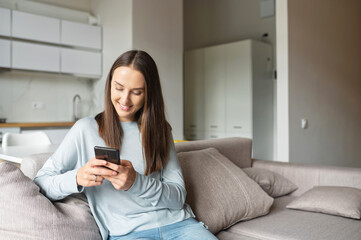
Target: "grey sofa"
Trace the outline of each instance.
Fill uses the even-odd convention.
[[[252,143],[250,139],[234,138],[224,138],[226,139],[206,140],[176,143],[176,149],[177,153],[187,152],[205,149],[212,147],[216,149],[240,168],[253,168],[270,170],[279,174],[296,184],[298,188],[297,190],[288,195],[276,198],[268,214],[254,219],[239,222],[232,226],[217,233],[217,237],[222,240],[247,240],[262,239],[287,240],[291,239],[310,240],[334,239],[361,240],[361,220],[357,220],[338,216],[329,215],[321,213],[310,212],[288,209],[285,206],[303,193],[315,186],[346,186],[361,189],[361,169],[323,166],[313,166],[252,159],[251,155]],[[46,160],[50,154],[41,154],[27,157],[23,161],[21,169],[28,177],[33,178],[38,170]]]

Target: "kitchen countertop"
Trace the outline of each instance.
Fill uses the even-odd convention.
[[[32,128],[51,127],[71,127],[73,126],[75,122],[36,122],[32,123],[29,122],[25,123],[0,123],[0,129],[1,127],[5,128],[12,127],[28,128]]]

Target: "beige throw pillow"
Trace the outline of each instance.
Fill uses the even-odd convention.
[[[294,209],[316,212],[346,217],[357,219],[361,219],[361,189],[354,188],[348,187],[324,186],[317,186],[306,192],[286,206],[287,208]]]
[[[229,227],[242,220],[246,220],[267,214],[273,203],[273,198],[269,197],[260,187],[260,186],[246,175],[242,170],[214,148],[209,148],[203,150],[177,153],[182,170],[187,191],[187,195],[186,202],[190,205],[198,220],[203,222],[208,226],[210,231],[215,234],[224,229]]]
[[[265,192],[272,197],[280,197],[288,194],[296,190],[297,190],[298,187],[289,180],[279,174],[276,173],[269,170],[257,168],[244,168],[243,171],[251,178],[258,183]]]
[[[59,239],[80,239],[89,240],[102,239],[96,223],[91,213],[86,197],[82,194],[70,196],[61,201],[52,202],[39,192],[39,188],[31,179],[27,177],[16,167],[10,163],[0,163],[0,239],[51,239],[55,240]]]

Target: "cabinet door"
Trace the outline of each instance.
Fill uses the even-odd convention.
[[[202,131],[186,130],[185,133],[185,139],[188,140],[201,140],[205,139],[205,133],[206,132]]]
[[[189,51],[185,53],[185,63],[184,65],[185,71],[184,94],[184,99],[185,117],[184,126],[185,130],[204,130],[204,49],[200,49],[196,50]]]
[[[8,40],[0,39],[0,67],[10,68],[11,67],[10,54],[11,51],[9,50],[11,49],[10,45],[10,41]]]
[[[67,73],[84,75],[101,76],[101,53],[96,52],[92,52],[80,50],[61,48],[61,73]]]
[[[54,43],[60,43],[60,20],[58,19],[43,16],[17,11],[12,11],[12,36],[17,38],[28,39],[38,41]]]
[[[205,130],[209,130],[213,131],[224,132],[225,130],[225,115],[226,111],[225,106],[225,86],[226,82],[225,69],[225,57],[224,46],[218,46],[214,47],[205,48],[205,67],[204,81],[205,95]]]
[[[12,68],[19,69],[31,70],[53,72],[59,72],[60,64],[60,58],[59,47],[50,46],[38,44],[13,41],[12,44]]]
[[[205,134],[205,139],[214,139],[225,138],[226,136],[227,135],[223,132],[211,131],[206,131]]]
[[[3,36],[10,36],[11,34],[10,28],[11,24],[11,11],[8,9],[0,8],[0,35]]]
[[[227,78],[226,87],[226,103],[227,101],[226,110],[226,132],[252,132],[252,73],[251,48],[250,41],[243,41],[241,42],[233,43],[225,45],[226,59],[226,74]]]
[[[72,22],[63,20],[61,22],[61,43],[67,45],[83,47],[98,49],[101,49],[101,29],[99,26],[95,26],[79,23]]]

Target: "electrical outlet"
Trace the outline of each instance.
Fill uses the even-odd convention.
[[[36,101],[32,102],[32,109],[37,110],[46,108],[45,107],[45,103],[39,101]]]

